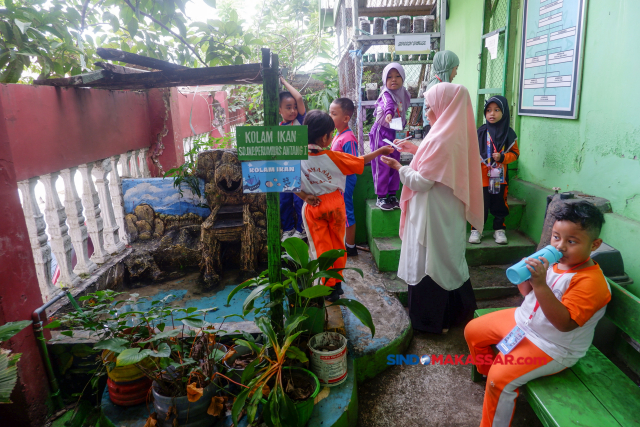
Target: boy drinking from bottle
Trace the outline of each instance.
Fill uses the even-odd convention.
[[[595,326],[603,316],[611,295],[610,289],[598,264],[590,258],[590,254],[602,244],[599,234],[605,218],[595,206],[587,202],[563,204],[554,215],[555,221],[552,231],[551,243],[562,255],[558,263],[551,266],[545,258],[525,260],[532,277],[518,286],[525,299],[520,307],[494,312],[472,320],[465,329],[465,337],[478,371],[487,377],[481,426],[510,426],[519,387],[536,378],[554,374],[574,365],[586,353],[592,342]],[[503,350],[494,356],[491,346],[495,344]]]

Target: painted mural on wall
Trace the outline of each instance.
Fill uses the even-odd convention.
[[[143,179],[122,179],[122,187],[124,196],[125,212],[128,214],[133,213],[135,207],[141,204],[148,204],[158,213],[168,215],[183,215],[187,213],[193,213],[203,217],[208,217],[211,211],[201,205],[206,203],[204,197],[200,198],[195,195],[186,185],[182,187],[183,193],[182,198],[173,185],[173,179],[169,178],[147,178]],[[204,181],[200,179],[200,186],[201,194],[204,194]]]

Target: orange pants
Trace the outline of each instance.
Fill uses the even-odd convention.
[[[564,370],[565,366],[561,365],[532,343],[529,339],[525,338],[506,356],[501,352],[494,356],[491,346],[500,342],[515,326],[515,308],[493,312],[472,320],[466,327],[464,333],[471,354],[480,373],[487,376],[481,427],[506,427],[510,425],[515,409],[515,403],[519,393],[519,387],[536,378],[554,374]],[[486,361],[489,356],[493,363],[483,364],[478,363],[478,356]]]
[[[333,192],[319,196],[321,202],[316,208],[305,203],[302,208],[302,212],[305,228],[307,232],[311,255],[314,259],[325,252],[334,249],[340,249],[345,250],[345,242],[346,212],[344,198],[340,191]],[[334,262],[332,268],[345,268],[347,256],[345,255]],[[335,286],[337,279],[327,279],[324,284],[328,286]]]

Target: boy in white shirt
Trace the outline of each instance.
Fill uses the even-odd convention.
[[[590,254],[602,244],[599,234],[605,218],[595,206],[586,201],[562,206],[554,215],[556,221],[553,227],[551,243],[564,256],[551,267],[546,259],[539,260],[528,258],[526,262],[531,273],[531,279],[517,286],[526,299],[519,308],[497,311],[472,320],[465,329],[465,337],[478,371],[487,377],[481,427],[505,427],[510,425],[520,387],[533,379],[554,374],[574,365],[586,353],[592,342],[595,326],[604,314],[606,306],[611,298],[609,286],[598,264],[590,259]],[[503,340],[512,332],[516,333],[506,340],[510,350],[506,356],[502,351],[494,357],[491,346]]]

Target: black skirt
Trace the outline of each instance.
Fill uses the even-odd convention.
[[[408,286],[408,298],[409,314],[413,329],[418,331],[441,334],[443,329],[448,329],[453,326],[463,324],[471,319],[477,307],[475,296],[469,278],[460,288],[450,291],[445,290],[429,277],[425,276],[417,285]]]

